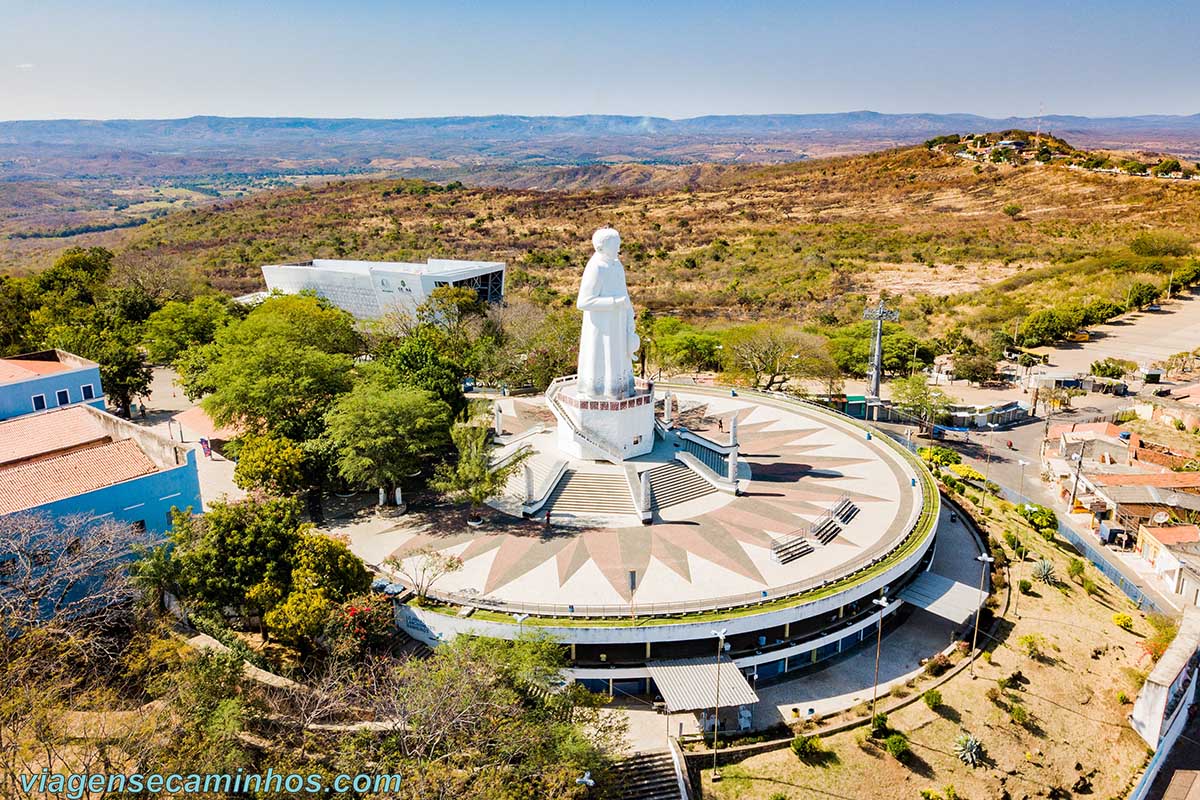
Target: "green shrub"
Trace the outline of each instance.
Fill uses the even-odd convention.
[[[1126,613],[1117,613],[1112,616],[1112,620],[1114,624],[1123,629],[1128,631],[1132,631],[1134,623],[1131,615]]]
[[[1116,697],[1117,702],[1121,705],[1125,705],[1129,703],[1130,699],[1128,695],[1125,691],[1118,691]]]
[[[1030,716],[1028,712],[1022,705],[1014,702],[1011,706],[1009,712],[1010,718],[1012,722],[1023,727],[1029,724]]]
[[[931,657],[926,663],[924,669],[925,673],[935,677],[942,675],[952,666],[950,659],[942,653],[938,653]]]
[[[1039,581],[1048,585],[1054,585],[1057,581],[1054,564],[1046,559],[1040,559],[1034,566],[1032,571],[1033,577]]]
[[[819,736],[813,735],[805,735],[801,734],[796,736],[791,743],[791,748],[794,754],[802,761],[809,761],[820,755],[823,751],[823,746]]]
[[[889,754],[898,760],[903,760],[910,754],[911,750],[907,737],[903,733],[895,732],[888,736],[884,743],[885,748]]]
[[[981,481],[984,479],[984,475],[969,465],[960,463],[949,465],[949,470],[966,480]]]
[[[1045,648],[1045,640],[1040,634],[1027,634],[1018,638],[1018,643],[1028,657],[1036,659],[1043,656]]]
[[[1020,579],[1019,584],[1019,591],[1023,594],[1028,595],[1032,591],[1033,583],[1028,579]]]
[[[888,715],[885,713],[877,713],[872,717],[871,726],[871,735],[877,739],[889,732],[888,721]]]
[[[1072,558],[1068,564],[1067,573],[1070,579],[1077,581],[1083,576],[1085,568],[1084,562],[1080,559],[1076,558]]]
[[[937,689],[929,689],[922,694],[922,699],[929,709],[935,710],[942,705],[943,700],[942,695]]]
[[[1191,244],[1187,236],[1179,232],[1163,230],[1143,231],[1136,235],[1130,243],[1130,248],[1136,255],[1156,257],[1167,256],[1187,256],[1191,251]]]
[[[1026,504],[1019,507],[1018,513],[1034,528],[1039,530],[1049,528],[1057,528],[1057,518],[1054,512],[1047,507],[1035,504]]]
[[[919,447],[918,452],[919,456],[930,463],[945,466],[961,463],[961,457],[959,453],[953,449],[941,446]]]
[[[1097,584],[1091,579],[1085,576],[1082,580],[1082,588],[1089,597],[1098,594],[1099,590]]]

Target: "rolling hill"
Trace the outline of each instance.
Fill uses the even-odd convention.
[[[588,237],[594,228],[609,223],[621,229],[631,292],[640,306],[712,321],[759,318],[846,324],[858,319],[867,298],[882,292],[904,296],[905,323],[920,333],[942,333],[957,323],[979,332],[1010,324],[1035,310],[1068,301],[1121,300],[1132,281],[1166,282],[1167,274],[1185,260],[1175,255],[1135,255],[1128,246],[1141,231],[1169,229],[1194,244],[1200,239],[1200,182],[1090,174],[1047,165],[977,165],[919,147],[773,166],[711,168],[656,177],[655,168],[636,167],[649,188],[546,191],[431,184],[412,180],[347,180],[272,192],[175,213],[119,235],[123,257],[150,258],[187,270],[223,291],[235,293],[261,288],[260,264],[316,257],[422,260],[429,257],[490,258],[509,262],[511,291],[568,297],[589,252]]]

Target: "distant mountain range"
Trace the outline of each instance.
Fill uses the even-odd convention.
[[[369,166],[375,159],[425,159],[456,164],[574,164],[623,161],[690,163],[701,161],[785,161],[823,152],[866,150],[913,142],[944,133],[1040,127],[1081,146],[1178,149],[1186,155],[1200,148],[1200,114],[1185,116],[1156,115],[1097,118],[1057,115],[997,119],[968,114],[887,114],[858,111],[845,113],[706,116],[684,119],[609,115],[448,117],[401,119],[235,118],[202,116],[167,120],[64,120],[0,122],[0,158],[35,151],[85,155],[124,150],[156,157],[320,160],[333,158],[344,166]]]

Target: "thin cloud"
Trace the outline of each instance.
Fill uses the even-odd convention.
[[[36,66],[32,63],[23,63],[19,64],[16,64],[15,67],[18,71],[27,72],[33,71]]]

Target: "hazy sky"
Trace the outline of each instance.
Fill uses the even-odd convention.
[[[396,117],[457,115],[614,113],[679,117],[707,114],[832,112],[865,109],[887,112],[970,112],[996,116],[1066,113],[1097,115],[1200,112],[1200,1],[1120,3],[1107,0],[951,2],[823,2],[728,2],[451,2],[187,0],[0,0],[0,99],[0,119],[181,117],[199,114],[246,116]]]

